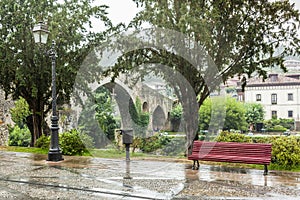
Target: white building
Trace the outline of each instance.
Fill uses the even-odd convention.
[[[300,81],[299,79],[300,75],[292,74],[294,75],[288,75],[270,74],[268,78],[264,81],[260,78],[253,78],[248,81],[245,90],[244,96],[245,102],[250,103],[259,103],[263,105],[265,112],[265,119],[271,119],[272,117],[289,119],[294,119],[299,122],[300,116]]]
[[[287,61],[283,61],[285,62],[283,63],[286,68],[287,68],[289,72],[296,72],[298,71],[299,73],[300,69],[300,61],[298,60],[285,60]]]

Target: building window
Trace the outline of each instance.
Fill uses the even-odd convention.
[[[293,101],[293,93],[288,93],[288,101]]]
[[[277,111],[272,111],[272,119],[277,119]]]
[[[271,97],[271,103],[273,104],[277,104],[277,94],[272,94]]]
[[[288,111],[288,117],[291,118],[293,117],[293,111],[289,110],[291,111]]]
[[[261,94],[256,94],[256,101],[261,101]]]

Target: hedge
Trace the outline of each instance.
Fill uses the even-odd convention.
[[[286,169],[286,170],[297,169],[300,167],[300,136],[281,136],[259,137],[250,137],[242,134],[236,133],[230,133],[225,131],[220,133],[220,134],[216,139],[216,141],[221,142],[237,142],[260,143],[272,143],[272,156],[271,161],[273,168]]]

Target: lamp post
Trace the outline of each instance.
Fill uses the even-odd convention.
[[[48,154],[48,161],[59,161],[63,160],[62,154],[59,147],[59,143],[58,130],[59,129],[58,122],[58,117],[56,113],[56,60],[55,41],[52,41],[52,45],[50,50],[48,52],[50,59],[51,57],[52,69],[52,106],[51,127],[51,141],[50,148]],[[35,43],[40,44],[46,44],[49,33],[47,26],[41,21],[33,27],[33,32]]]

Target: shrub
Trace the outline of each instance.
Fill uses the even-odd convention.
[[[61,151],[62,149],[62,154],[67,155],[81,155],[84,153],[88,152],[88,148],[93,148],[94,146],[93,139],[89,136],[76,130],[77,129],[73,129],[73,130],[59,134],[59,140]],[[36,141],[36,145],[35,146],[40,148],[47,149],[50,147],[50,136],[47,136],[43,135]]]
[[[238,133],[231,133],[227,131],[222,131],[216,138],[215,140],[218,142],[236,142],[247,143],[251,143],[252,141],[251,137]]]
[[[292,119],[283,119],[279,118],[281,119],[276,119],[266,120],[264,123],[264,125],[267,131],[277,132],[276,131],[282,132],[286,130],[287,129],[293,130],[294,128],[294,120]]]
[[[170,138],[165,136],[158,136],[156,135],[151,137],[145,138],[140,138],[140,143],[139,147],[142,151],[147,153],[156,151],[157,150],[162,148],[170,142]]]
[[[267,129],[268,132],[283,132],[287,130],[286,128],[280,125],[275,125],[274,127],[270,128]]]
[[[300,140],[295,137],[280,137],[273,141],[272,146],[272,163],[273,163],[280,166],[281,168],[286,169],[290,169],[298,167],[300,164]]]
[[[257,136],[252,136],[252,139],[253,143],[272,143],[277,139],[281,137],[282,136],[276,136],[268,137],[270,136],[265,137]]]
[[[271,143],[272,145],[272,156],[271,160],[272,164],[272,168],[276,168],[288,170],[296,168],[299,168],[300,164],[300,137],[291,136],[291,137],[278,136],[268,137],[259,137],[257,136],[251,137],[240,134],[225,132],[227,131],[224,131],[220,133],[220,134],[216,139],[216,141],[221,142],[247,142],[252,143],[250,142],[259,143]]]
[[[50,136],[42,135],[41,137],[37,139],[35,146],[36,147],[44,149],[49,149],[50,145]]]
[[[94,143],[92,138],[89,136],[83,133],[82,133],[75,129],[65,132],[59,135],[59,138],[60,146],[64,155],[81,155],[84,153],[88,152],[88,148],[92,148],[94,147]]]
[[[184,138],[180,137],[175,137],[163,148],[162,153],[165,155],[177,156],[181,154],[184,154],[186,149],[185,150],[185,146],[186,140]]]
[[[9,138],[9,145],[12,146],[19,146],[26,147],[30,145],[31,139],[31,134],[27,126],[24,126],[22,129],[17,125],[10,129]]]
[[[22,97],[20,97],[19,100],[15,101],[15,107],[14,107],[10,109],[11,117],[14,123],[15,122],[19,127],[23,128],[25,124],[26,120],[26,118],[32,114],[29,108],[29,106],[25,99]]]

